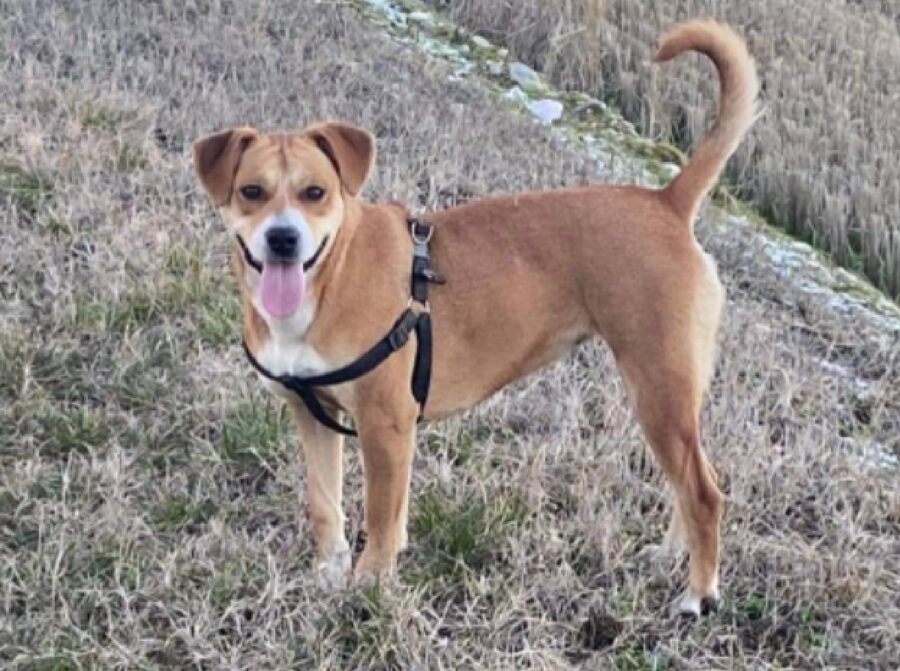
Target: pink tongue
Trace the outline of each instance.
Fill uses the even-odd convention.
[[[297,309],[303,297],[305,290],[304,273],[300,263],[285,264],[279,263],[264,263],[261,280],[261,299],[264,307],[271,315],[277,318],[285,318],[291,316]]]

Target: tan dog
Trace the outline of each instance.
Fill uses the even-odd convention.
[[[717,65],[721,81],[720,117],[683,172],[664,190],[626,186],[591,186],[489,199],[427,216],[435,231],[432,248],[434,264],[448,282],[432,289],[431,312],[434,323],[434,366],[426,418],[438,418],[466,409],[518,378],[552,362],[585,337],[597,334],[611,347],[645,433],[674,490],[676,502],[669,537],[685,540],[691,558],[689,585],[679,604],[682,611],[697,613],[718,595],[719,527],[724,499],[700,443],[698,414],[713,367],[715,338],[724,296],[713,261],[698,246],[692,226],[702,200],[753,121],[758,81],[744,42],[727,27],[713,22],[693,22],[679,26],[664,39],[655,60],[666,61],[689,49],[707,54]],[[261,273],[236,251],[234,261],[245,309],[244,338],[258,360],[272,372],[308,375],[331,371],[357,358],[386,333],[408,302],[412,244],[403,207],[363,203],[358,197],[376,158],[373,137],[350,125],[327,122],[294,134],[262,134],[251,128],[231,129],[194,143],[195,170],[232,231],[241,236]],[[321,398],[355,418],[364,462],[368,540],[354,572],[358,578],[381,577],[394,571],[398,551],[405,546],[408,491],[418,412],[409,384],[415,349],[414,340],[366,376],[325,390]],[[289,392],[269,382],[291,404],[307,460],[309,507],[322,570],[336,579],[351,568],[342,512],[342,437],[319,424]]]

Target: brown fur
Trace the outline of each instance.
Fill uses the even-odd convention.
[[[667,60],[690,48],[708,54],[719,67],[722,90],[721,116],[681,175],[662,191],[626,186],[591,186],[489,199],[427,216],[436,229],[432,246],[435,265],[448,282],[431,290],[434,325],[434,370],[426,417],[437,418],[468,408],[512,381],[557,359],[583,338],[597,333],[610,345],[634,402],[642,427],[674,489],[676,505],[671,534],[683,536],[692,557],[688,599],[716,596],[722,495],[700,444],[698,415],[712,369],[716,333],[723,297],[714,266],[693,238],[692,223],[700,203],[753,120],[757,83],[753,64],[741,40],[728,28],[712,22],[694,22],[677,27],[663,42],[656,60]],[[316,234],[333,238],[310,289],[318,302],[314,319],[297,340],[311,345],[333,368],[349,363],[385,334],[408,300],[411,244],[403,207],[362,203],[356,197],[374,160],[374,143],[366,132],[343,124],[324,124],[295,135],[261,135],[247,128],[199,140],[194,151],[200,178],[236,230],[248,237],[267,216],[289,205],[300,208]],[[328,398],[356,419],[365,466],[368,543],[355,572],[360,576],[379,576],[393,571],[397,551],[404,545],[406,508],[417,412],[409,387],[414,347],[410,345],[365,377],[329,390]],[[314,425],[303,407],[292,402],[309,462],[310,510],[323,558],[342,531],[340,509],[340,439]],[[245,338],[256,352],[270,337],[266,320],[256,309],[243,275],[247,270],[239,256],[236,261],[245,303]],[[266,203],[243,203],[236,187],[249,180],[265,184],[272,195]],[[327,202],[312,204],[299,201],[296,195],[310,180],[328,188]]]

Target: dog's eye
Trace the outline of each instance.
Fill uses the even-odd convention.
[[[262,196],[263,192],[262,188],[258,185],[250,184],[252,185],[247,185],[241,188],[240,191],[243,197],[248,200],[252,201],[257,200]]]
[[[323,188],[316,186],[311,186],[302,191],[302,197],[307,200],[314,202],[320,201],[325,195],[325,191]]]

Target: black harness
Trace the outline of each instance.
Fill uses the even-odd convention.
[[[324,374],[307,377],[273,374],[261,365],[243,340],[243,347],[250,362],[261,375],[282,385],[297,395],[315,419],[328,428],[344,435],[356,436],[358,432],[339,423],[328,413],[316,394],[315,389],[344,383],[365,375],[406,345],[412,332],[416,332],[417,350],[411,381],[412,396],[420,406],[420,420],[428,397],[432,368],[432,328],[428,298],[428,283],[444,284],[444,278],[430,267],[429,243],[434,232],[433,227],[422,223],[412,217],[407,220],[414,245],[411,279],[411,293],[408,305],[385,337],[357,359],[344,367]],[[249,265],[261,269],[261,265],[250,254],[240,237],[239,241]],[[324,239],[315,255],[304,264],[304,271],[313,266],[325,245]],[[413,309],[413,303],[419,303],[419,312]]]

